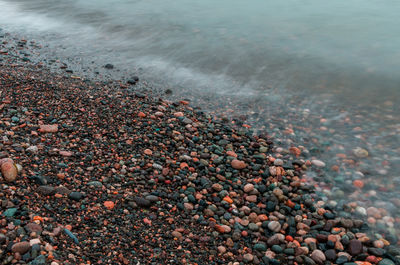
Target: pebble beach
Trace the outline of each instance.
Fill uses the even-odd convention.
[[[132,78],[127,81],[99,81],[82,78],[75,74],[50,71],[46,65],[32,63],[24,57],[15,57],[4,47],[10,44],[3,42],[0,51],[1,132],[0,227],[0,264],[282,264],[308,264],[385,265],[400,264],[400,253],[397,230],[376,227],[377,220],[397,226],[398,220],[382,207],[360,207],[357,203],[338,205],[323,200],[318,192],[325,187],[318,184],[318,179],[309,177],[310,170],[323,176],[327,166],[325,162],[305,154],[305,148],[295,143],[288,147],[279,145],[270,132],[255,133],[248,122],[227,122],[227,119],[193,106],[188,99],[171,100],[138,90],[139,78]],[[356,177],[350,185],[353,193],[362,193],[368,183]],[[367,149],[356,149],[355,155],[360,158],[368,156]],[[28,41],[19,39],[14,46],[24,47]]]

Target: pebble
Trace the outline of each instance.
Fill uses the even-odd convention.
[[[58,132],[58,126],[57,124],[53,124],[51,125],[40,125],[40,127],[39,131],[43,133],[53,133]]]
[[[312,252],[311,257],[315,262],[319,264],[323,264],[325,262],[326,258],[324,253],[320,250],[317,249]]]
[[[140,197],[135,197],[134,200],[136,204],[140,207],[144,207],[146,208],[151,206],[151,202],[148,200],[144,198]]]
[[[1,172],[3,177],[7,182],[11,182],[15,181],[17,177],[18,171],[14,163],[10,162],[6,162],[1,165]]]
[[[254,189],[254,185],[250,183],[248,184],[246,184],[243,189],[245,191],[243,192],[249,193],[253,191]]]
[[[383,260],[379,261],[378,265],[395,265],[395,264],[392,260],[388,259],[384,258],[386,259],[381,259]]]
[[[369,154],[367,150],[360,147],[358,147],[354,149],[353,152],[356,157],[360,158],[364,158],[368,157]]]
[[[353,256],[355,256],[362,253],[363,247],[361,241],[355,239],[351,239],[348,246],[348,253]]]
[[[268,227],[271,231],[275,232],[279,232],[281,229],[281,224],[279,222],[275,221],[271,221],[268,223]]]
[[[11,248],[12,252],[17,253],[24,254],[30,250],[31,248],[31,246],[29,242],[24,241],[24,242],[15,243]]]
[[[248,263],[253,261],[254,257],[252,254],[248,253],[244,254],[243,257],[244,261]]]
[[[38,153],[38,149],[39,150],[37,146],[29,146],[26,150],[26,151],[34,154]]]
[[[314,166],[322,168],[326,166],[326,165],[323,161],[319,160],[312,160],[311,162]]]
[[[247,166],[245,162],[235,159],[233,161],[232,159],[231,166],[235,169],[236,169],[240,170],[246,168],[246,166]]]
[[[80,192],[71,192],[70,194],[69,192],[68,198],[69,198],[75,201],[79,201],[83,199],[84,195]]]

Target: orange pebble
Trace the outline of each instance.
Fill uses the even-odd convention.
[[[233,200],[228,196],[226,196],[226,198],[225,196],[223,200],[229,203],[230,204],[234,203],[233,202]]]
[[[107,209],[112,210],[113,209],[115,205],[114,202],[110,201],[106,201],[105,200],[104,205]]]
[[[363,188],[364,186],[364,182],[361,180],[354,180],[353,183],[354,186],[359,188]]]
[[[139,112],[138,115],[141,119],[142,118],[146,117],[146,114],[142,113],[144,112]]]
[[[39,216],[34,216],[33,219],[34,221],[39,220],[37,221],[43,222],[43,218]]]
[[[291,242],[294,240],[292,236],[288,235],[285,237],[285,239],[286,241]]]

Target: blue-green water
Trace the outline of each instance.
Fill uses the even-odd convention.
[[[38,31],[53,32],[66,36],[62,41],[65,45],[73,43],[86,46],[89,55],[94,57],[109,56],[119,68],[140,67],[170,82],[171,86],[175,84],[221,92],[261,91],[270,88],[308,93],[329,93],[353,101],[369,103],[400,96],[399,90],[400,76],[400,2],[395,0],[348,0],[330,1],[308,0],[303,1],[291,0],[284,1],[266,0],[242,1],[237,0],[199,1],[177,0],[173,1],[149,0],[144,1],[134,0],[54,0],[0,0],[0,25],[25,28],[32,32]]]

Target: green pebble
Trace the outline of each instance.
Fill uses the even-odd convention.
[[[15,214],[17,210],[17,208],[10,208],[6,210],[3,214],[3,216],[8,217],[13,217]]]

